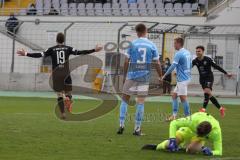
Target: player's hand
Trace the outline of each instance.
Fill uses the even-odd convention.
[[[159,77],[159,83],[161,87],[163,85],[163,81],[162,77]]]
[[[95,52],[98,52],[102,50],[104,48],[100,45],[96,45],[95,50]]]
[[[233,76],[233,74],[227,73],[226,75],[228,78],[232,78]]]
[[[178,146],[177,145],[176,138],[170,138],[169,141],[168,150],[172,152],[174,152],[178,151]]]
[[[27,52],[23,49],[19,50],[17,50],[17,54],[20,56],[26,56],[26,54]]]
[[[163,82],[166,77],[164,74],[161,78],[161,82],[162,80]]]
[[[210,148],[203,146],[202,149],[202,153],[205,155],[209,156],[213,155],[212,150]]]

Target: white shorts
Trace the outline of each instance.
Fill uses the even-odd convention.
[[[177,82],[177,84],[173,92],[176,93],[178,94],[176,95],[187,95],[188,87],[188,85],[190,81],[183,81],[181,82]]]
[[[123,90],[122,92],[127,95],[131,95],[146,96],[148,95],[149,85],[149,83],[147,82],[140,82],[132,80],[126,80],[123,86]]]

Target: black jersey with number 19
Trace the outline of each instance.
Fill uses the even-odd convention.
[[[63,45],[57,45],[52,47],[51,47],[45,51],[40,53],[27,53],[27,56],[30,57],[35,58],[46,57],[50,56],[51,58],[52,63],[53,83],[53,88],[56,92],[65,91],[70,91],[72,90],[71,86],[72,82],[69,69],[69,59],[70,55],[84,55],[89,54],[95,52],[95,49],[89,50],[82,50],[80,51],[73,48],[69,46]]]

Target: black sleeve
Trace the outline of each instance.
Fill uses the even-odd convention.
[[[195,58],[192,62],[192,69],[196,64]]]
[[[46,57],[51,55],[52,51],[51,50],[53,49],[50,48],[46,50],[46,51],[38,53],[27,53],[26,56],[34,58],[40,58],[45,56]]]
[[[73,48],[70,48],[71,54],[76,55],[85,55],[90,54],[95,52],[95,49],[87,50],[77,50]]]
[[[213,59],[210,59],[211,63],[211,66],[221,72],[225,74],[227,74],[227,72],[221,67],[215,63]]]

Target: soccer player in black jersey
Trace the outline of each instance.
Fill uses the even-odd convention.
[[[95,49],[87,50],[82,50],[80,51],[73,48],[69,46],[64,45],[65,39],[65,37],[63,33],[58,33],[56,39],[57,45],[49,48],[45,51],[40,53],[29,53],[22,49],[23,50],[18,50],[17,53],[20,56],[26,56],[34,58],[37,58],[46,57],[50,56],[52,61],[52,72],[53,88],[56,93],[57,93],[58,97],[58,99],[57,99],[61,114],[61,118],[64,119],[66,118],[65,109],[65,105],[69,112],[71,112],[72,108],[72,97],[71,93],[72,89],[72,80],[70,75],[69,66],[69,56],[72,55],[84,55],[89,54],[94,52],[98,52],[102,50],[102,47],[97,45]],[[64,94],[66,98],[64,102]]]
[[[214,80],[214,76],[211,68],[213,67],[214,68],[225,74],[228,78],[232,77],[232,74],[227,73],[226,71],[215,63],[213,59],[204,55],[204,50],[205,50],[203,46],[197,46],[196,49],[196,56],[197,56],[192,62],[192,68],[195,64],[197,67],[199,72],[200,78],[200,83],[204,92],[204,100],[202,108],[201,107],[200,112],[205,112],[208,104],[209,100],[218,108],[222,117],[224,117],[225,113],[225,108],[220,105],[218,101],[212,94],[212,88]]]

